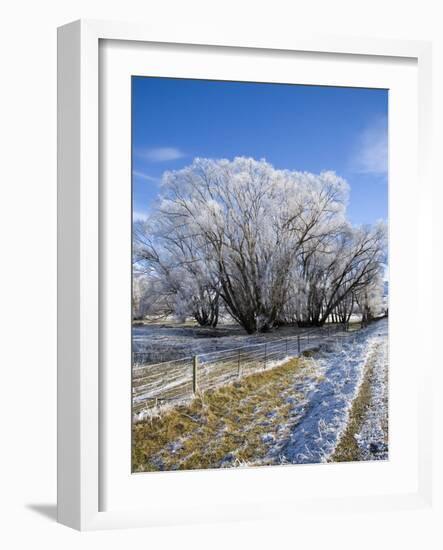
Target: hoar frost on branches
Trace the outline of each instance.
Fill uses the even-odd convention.
[[[156,210],[146,222],[137,222],[134,233],[134,258],[137,272],[150,281],[148,288],[152,295],[144,311],[151,313],[173,314],[184,318],[192,315],[202,325],[216,325],[221,307],[249,333],[268,330],[278,324],[294,322],[307,325],[321,325],[330,318],[346,322],[356,308],[370,308],[376,303],[386,246],[386,231],[382,223],[371,227],[352,227],[346,219],[346,207],[349,190],[348,184],[333,172],[316,174],[276,169],[265,161],[240,157],[233,160],[195,159],[191,165],[181,170],[163,174],[161,195]]]

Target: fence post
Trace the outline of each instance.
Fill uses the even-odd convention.
[[[240,354],[240,348],[238,351],[238,366],[237,375],[239,379],[241,376],[241,371]]]
[[[264,359],[264,368],[266,368],[267,356],[267,344],[265,343]]]
[[[286,349],[286,353],[285,355],[287,358],[288,354],[288,340],[286,337],[285,343]]]
[[[301,351],[300,339],[300,335],[298,335],[297,338],[298,351],[298,355],[300,355]]]
[[[193,356],[193,390],[194,396],[197,392],[198,390],[198,372],[199,360],[199,356],[197,355],[198,356]]]

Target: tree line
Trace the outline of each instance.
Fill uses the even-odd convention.
[[[327,321],[348,322],[352,313],[358,312],[365,321],[379,313],[383,306],[383,275],[386,258],[386,227],[381,221],[371,226],[353,226],[346,217],[349,187],[345,180],[330,171],[318,174],[276,169],[266,161],[240,157],[233,160],[195,159],[189,167],[164,173],[158,202],[147,220],[135,222],[133,234],[133,318],[175,316],[179,318],[193,317],[201,326],[216,326],[221,315],[229,315],[249,333],[268,330],[275,326],[294,323],[300,326],[321,326]]]

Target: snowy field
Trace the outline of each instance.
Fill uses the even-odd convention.
[[[336,457],[336,449],[351,426],[358,426],[350,437],[357,451],[351,460],[383,460],[388,458],[388,386],[387,382],[388,360],[388,319],[382,319],[371,324],[366,328],[337,337],[319,333],[309,336],[315,351],[308,357],[302,357],[298,368],[291,368],[293,359],[287,357],[261,372],[264,380],[247,391],[248,377],[220,387],[224,396],[217,406],[219,415],[215,422],[215,432],[210,433],[207,415],[211,405],[202,394],[200,406],[192,401],[182,405],[183,411],[168,408],[150,411],[147,426],[146,438],[156,421],[162,422],[169,410],[183,417],[176,422],[181,426],[183,418],[192,424],[153,454],[149,469],[165,469],[259,465],[315,463],[349,459]],[[366,388],[364,405],[357,424],[350,422],[355,404],[361,400],[362,388]],[[265,373],[280,370],[282,374],[267,378]],[[135,430],[144,430],[142,421]]]
[[[144,419],[152,406],[177,405],[180,401],[188,400],[194,396],[194,386],[198,385],[198,391],[206,391],[234,381],[255,372],[271,369],[307,352],[311,353],[335,342],[341,347],[341,340],[354,338],[355,331],[345,332],[340,324],[332,327],[303,330],[292,327],[281,328],[265,334],[250,336],[239,333],[237,328],[228,326],[221,331],[167,325],[155,327],[150,326],[136,327],[134,332],[139,339],[138,348],[149,343],[150,349],[144,352],[133,352],[133,386],[134,420]],[[198,367],[194,376],[194,356],[198,356]],[[162,359],[152,364],[153,357]],[[164,359],[178,356],[178,359]],[[149,341],[149,333],[153,337]]]
[[[282,462],[295,463],[305,463],[326,462],[332,456],[341,434],[346,428],[352,403],[358,393],[367,361],[375,361],[374,375],[371,386],[372,398],[362,429],[355,436],[362,453],[361,460],[386,459],[388,450],[385,432],[381,426],[387,426],[387,418],[388,320],[384,319],[356,333],[354,338],[348,341],[344,340],[342,348],[333,347],[322,350],[314,360],[316,376],[309,380],[302,380],[293,387],[304,397],[295,401],[288,424],[287,433],[278,438],[268,453]]]
[[[388,459],[388,356],[387,333],[381,340],[375,353],[374,361],[373,374],[371,378],[371,405],[368,409],[362,426],[360,430],[355,436],[360,452],[362,460],[384,460]]]
[[[132,339],[133,353],[137,356],[142,356],[144,363],[154,363],[184,358],[194,355],[228,350],[252,344],[257,344],[292,336],[309,334],[319,336],[327,335],[328,331],[327,327],[312,328],[282,327],[267,333],[259,333],[249,336],[239,325],[231,324],[220,324],[216,329],[173,323],[153,324],[144,324],[134,325],[132,329]],[[334,327],[335,330],[342,327]]]

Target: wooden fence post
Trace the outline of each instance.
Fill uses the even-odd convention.
[[[301,351],[300,339],[300,335],[297,336],[298,351],[298,355],[300,355]]]
[[[265,342],[264,361],[264,368],[266,368],[267,356],[267,345]]]
[[[198,389],[198,371],[199,361],[199,357],[198,355],[193,357],[193,391],[194,395],[197,393]]]
[[[238,364],[237,375],[239,379],[241,376],[241,370],[240,353],[240,348],[238,351]]]

